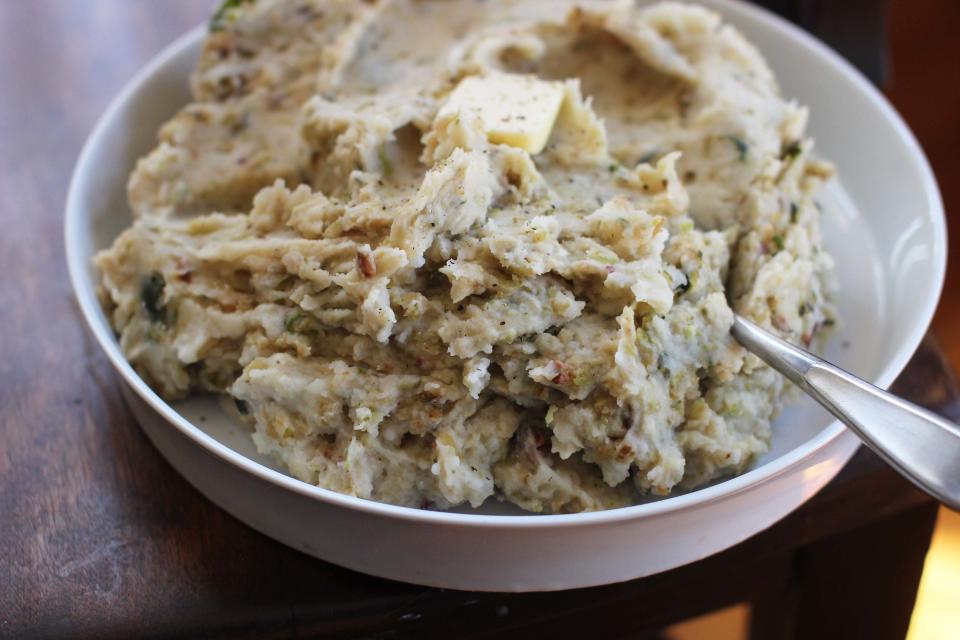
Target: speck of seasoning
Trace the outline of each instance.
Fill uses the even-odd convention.
[[[797,222],[799,209],[798,206],[795,202],[790,202],[790,222],[794,224]]]
[[[209,31],[214,32],[223,30],[227,25],[230,20],[230,16],[231,12],[244,4],[252,2],[252,0],[225,0],[215,12],[211,18],[209,25]]]
[[[739,155],[739,159],[741,162],[745,162],[749,151],[749,147],[745,141],[734,135],[729,135],[725,137],[734,144],[738,151]]]
[[[773,236],[772,240],[775,246],[777,247],[778,251],[782,251],[785,246],[784,239],[778,234]]]

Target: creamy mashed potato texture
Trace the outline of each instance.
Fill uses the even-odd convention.
[[[772,420],[788,398],[784,380],[735,343],[728,333],[735,310],[792,341],[808,345],[834,321],[830,300],[832,261],[823,248],[815,192],[831,167],[810,157],[806,108],[784,98],[760,53],[716,14],[692,4],[515,0],[254,0],[228,2],[213,19],[192,82],[194,99],[160,130],[159,145],[138,163],[128,183],[133,222],[95,261],[102,275],[101,295],[126,356],[153,388],[169,399],[196,393],[221,393],[251,427],[259,451],[275,455],[298,479],[347,494],[402,505],[440,509],[498,498],[539,513],[614,508],[742,472],[769,446]]]

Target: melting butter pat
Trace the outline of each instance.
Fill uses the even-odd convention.
[[[545,147],[564,100],[564,88],[561,82],[540,80],[537,76],[499,73],[483,77],[471,76],[461,81],[438,113],[440,117],[468,110],[479,114],[484,131],[491,142],[521,148],[531,154],[538,154]]]

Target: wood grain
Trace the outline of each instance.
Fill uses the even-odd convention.
[[[68,180],[82,141],[111,98],[142,64],[180,33],[206,18],[215,2],[188,0],[6,0],[0,3],[0,356],[0,637],[193,637],[428,636],[457,629],[460,637],[487,637],[495,632],[508,634],[596,632],[599,619],[610,637],[631,637],[677,619],[768,593],[764,606],[781,618],[798,590],[813,588],[796,570],[802,550],[855,530],[858,540],[882,539],[880,523],[934,506],[864,450],[831,486],[789,519],[753,540],[708,560],[654,578],[581,592],[545,595],[466,594],[414,587],[366,577],[304,556],[251,531],[200,496],[163,461],[144,438],[121,399],[118,379],[83,325],[70,289],[63,256],[62,213]],[[933,343],[927,343],[902,379],[900,391],[959,418],[956,392]],[[924,554],[922,541],[903,562],[907,573]]]
[[[950,254],[944,291],[935,320],[936,328],[955,370],[960,370],[960,256],[956,248],[960,246],[960,63],[960,40],[957,36],[957,28],[960,23],[960,3],[953,0],[893,0],[888,20],[890,45],[891,75],[887,88],[888,96],[915,133],[930,161],[941,189],[948,220]]]

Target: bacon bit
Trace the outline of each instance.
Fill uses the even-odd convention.
[[[418,357],[415,361],[415,366],[419,369],[424,369],[425,367],[425,363],[422,358]]]
[[[358,251],[356,259],[358,269],[364,277],[369,278],[375,276],[377,272],[376,264],[368,250],[366,251]]]
[[[605,268],[606,272],[609,274],[611,274],[615,272],[615,268],[611,265],[607,265]]]
[[[779,314],[773,317],[773,322],[776,327],[782,331],[788,331],[790,327],[786,319],[783,315]]]
[[[804,346],[809,348],[814,338],[822,326],[822,322],[816,322],[809,333],[806,333],[801,336]]]
[[[236,306],[232,304],[224,304],[226,305],[222,305],[222,309],[224,312],[231,313],[236,311]]]
[[[185,271],[177,275],[178,280],[186,283],[190,283],[192,279],[192,271]]]
[[[551,444],[544,434],[538,431],[533,431],[533,439],[536,451],[544,456],[549,456],[551,453]]]
[[[559,385],[565,385],[570,383],[574,377],[571,375],[572,369],[564,363],[553,359],[552,364],[558,369],[558,373],[552,378],[552,383]]]
[[[616,457],[618,461],[626,461],[634,452],[631,446],[627,444],[622,444],[618,449],[616,453]]]

